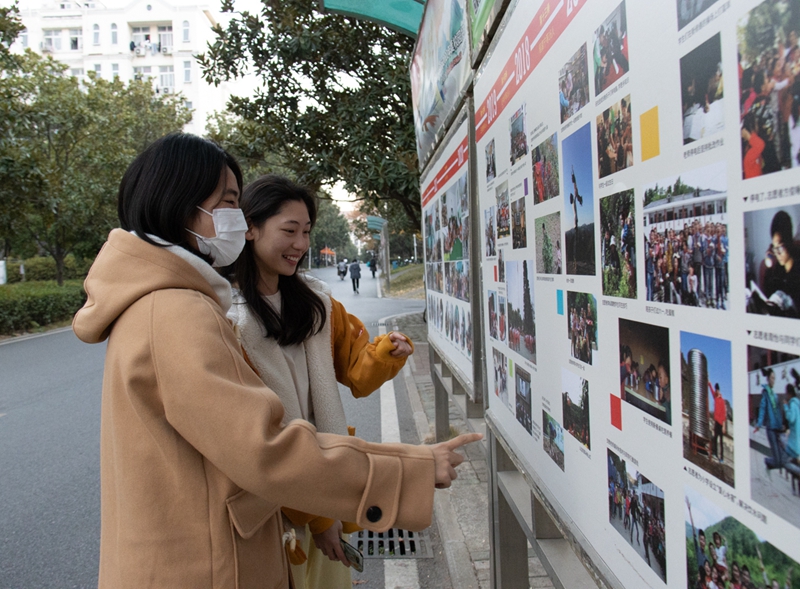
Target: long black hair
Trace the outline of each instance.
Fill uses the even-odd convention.
[[[197,207],[215,191],[219,184],[221,175],[227,165],[233,172],[241,193],[243,183],[241,170],[234,158],[215,143],[193,135],[181,133],[172,133],[155,141],[142,152],[127,169],[120,184],[118,199],[118,212],[121,228],[135,232],[142,239],[153,245],[164,247],[147,236],[152,235],[184,248],[209,262],[211,258],[198,252],[187,240],[186,226],[197,211]]]
[[[327,317],[325,306],[322,300],[308,285],[305,279],[296,272],[289,276],[279,275],[278,287],[282,300],[280,316],[258,291],[259,272],[254,251],[254,241],[248,240],[242,253],[233,266],[231,275],[253,313],[260,319],[269,337],[275,338],[280,346],[298,344],[321,331],[325,324]],[[279,213],[285,203],[290,201],[301,202],[307,207],[312,229],[317,218],[317,205],[315,197],[309,189],[279,175],[269,174],[259,178],[245,187],[240,200],[240,205],[250,226],[259,227],[268,219]],[[300,268],[308,253],[306,252],[296,266]]]

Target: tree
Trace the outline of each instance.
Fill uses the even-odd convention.
[[[375,206],[390,203],[397,228],[416,230],[420,225],[419,184],[408,66],[414,40],[373,23],[318,12],[316,0],[264,0],[260,15],[241,11],[225,28],[215,27],[217,39],[199,59],[207,81],[215,83],[237,77],[250,68],[265,81],[253,98],[233,98],[229,107],[235,114],[254,124],[248,144],[258,150],[277,152],[302,182],[316,187],[341,180],[347,190]],[[222,10],[233,11],[233,0],[224,0]]]
[[[531,291],[529,281],[528,262],[527,260],[523,262],[523,305],[524,327],[523,331],[527,335],[535,336],[535,320],[533,306],[531,298]]]
[[[350,237],[350,227],[347,220],[335,204],[328,198],[320,198],[318,202],[318,212],[316,224],[311,234],[311,257],[317,257],[323,248],[328,247],[337,253],[338,258],[352,258],[356,253]]]

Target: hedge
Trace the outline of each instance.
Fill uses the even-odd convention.
[[[70,319],[85,302],[86,297],[81,280],[66,281],[60,288],[54,281],[32,282],[0,286],[0,334],[8,334]]]
[[[47,281],[56,280],[56,267],[55,260],[51,257],[35,257],[24,260],[26,274],[25,277],[26,281]],[[64,266],[64,280],[76,279],[85,277],[91,265],[91,261],[79,261],[71,254],[65,257]],[[7,262],[7,267],[6,271],[8,283],[20,283],[22,277],[19,271],[20,267],[20,262]]]

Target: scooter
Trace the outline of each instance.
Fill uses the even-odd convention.
[[[347,269],[345,267],[344,269],[340,269],[337,271],[339,276],[342,281],[346,278],[347,273]]]

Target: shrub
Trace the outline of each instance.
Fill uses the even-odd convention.
[[[40,282],[29,282],[18,284],[0,286],[0,334],[7,334],[57,322],[71,318],[84,303],[86,299],[81,280],[72,280],[59,287],[54,281]]]
[[[26,274],[25,277],[26,281],[45,281],[56,280],[56,267],[55,260],[51,257],[35,257],[24,260]],[[64,263],[64,280],[67,280],[85,277],[91,265],[92,261],[81,261],[71,254],[66,256]],[[7,262],[7,281],[9,284],[21,282],[20,266],[20,262]]]

